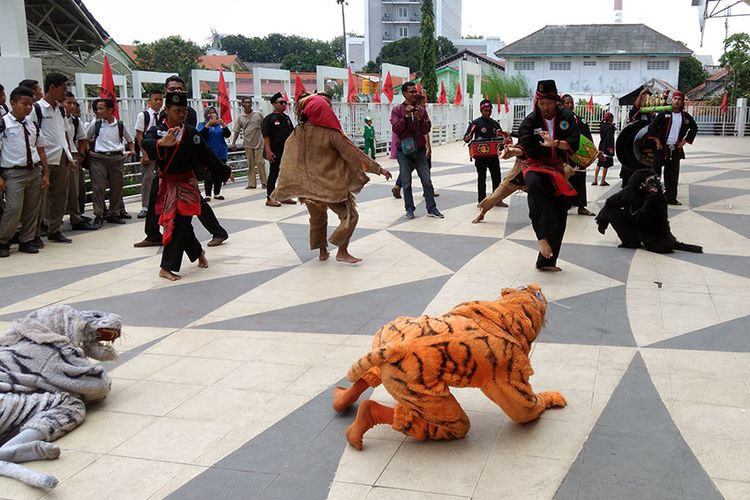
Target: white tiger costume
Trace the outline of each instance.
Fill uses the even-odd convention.
[[[15,463],[34,460],[58,458],[60,449],[50,443],[74,429],[82,422],[86,414],[84,402],[102,399],[110,392],[111,381],[99,364],[92,363],[87,357],[102,361],[116,358],[116,352],[109,343],[120,336],[121,320],[118,315],[95,312],[80,312],[67,305],[55,305],[32,312],[23,319],[14,321],[4,336],[0,337],[0,475],[12,477],[32,486],[50,489],[57,485],[57,480],[52,476],[35,472]]]

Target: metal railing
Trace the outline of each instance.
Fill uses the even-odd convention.
[[[365,117],[371,117],[376,131],[376,155],[390,155],[392,131],[390,120],[391,112],[397,103],[379,103],[359,104],[333,103],[333,108],[341,123],[343,131],[356,145],[363,146],[363,129]],[[462,139],[466,126],[468,108],[463,106],[428,104],[427,109],[432,122],[431,143],[438,145]],[[140,161],[127,161],[124,167],[124,191],[126,199],[140,196],[142,173]],[[147,99],[130,98],[119,101],[120,118],[133,136],[137,114],[145,108]],[[247,167],[244,151],[240,148],[236,151],[230,151],[228,162],[238,180],[246,175]],[[95,98],[82,99],[82,121],[89,122],[95,118],[90,105]],[[202,110],[209,105],[216,105],[215,100],[190,100],[191,105],[198,113],[198,120],[202,121]],[[254,100],[254,108],[266,114],[271,112],[271,104],[265,100]],[[240,100],[231,101],[233,117],[240,116]],[[84,171],[87,200],[91,195],[91,185],[88,173]],[[296,117],[290,112],[291,120],[296,124]],[[241,133],[237,143],[241,145]]]

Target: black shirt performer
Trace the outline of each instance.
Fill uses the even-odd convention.
[[[198,267],[205,268],[209,266],[204,251],[194,233],[191,222],[192,216],[201,214],[201,196],[195,172],[200,169],[201,165],[206,166],[215,175],[222,175],[223,166],[211,152],[194,127],[185,123],[188,108],[186,94],[179,92],[168,92],[165,99],[166,120],[148,129],[142,141],[142,146],[150,158],[156,158],[159,181],[155,210],[159,217],[159,224],[163,229],[163,251],[159,276],[172,281],[178,280],[182,277],[174,273],[180,270],[183,252],[187,253],[191,262],[198,261]]]
[[[543,271],[560,271],[556,264],[565,231],[567,212],[576,193],[565,177],[564,166],[570,156],[578,149],[580,133],[575,116],[568,110],[557,106],[560,100],[554,80],[543,80],[538,82],[535,97],[534,110],[524,119],[519,128],[519,139],[516,146],[505,147],[502,159],[518,156],[526,160],[523,170],[524,179],[528,194],[529,214],[539,245],[539,253],[536,264],[536,268]]]
[[[480,108],[481,116],[470,123],[468,128],[464,137],[464,140],[467,144],[473,140],[494,140],[502,137],[502,129],[499,123],[491,117],[493,105],[489,100],[485,99],[480,102]],[[487,171],[489,168],[492,184],[492,191],[496,190],[501,181],[501,173],[499,159],[499,155],[495,154],[491,156],[475,156],[474,161],[478,176],[477,192],[479,204],[486,198],[486,177]],[[498,206],[506,206],[508,205],[501,201]]]
[[[280,166],[286,140],[294,132],[294,127],[290,118],[285,112],[288,104],[281,93],[277,92],[270,100],[274,110],[263,119],[262,126],[262,132],[264,140],[264,150],[266,159],[270,162],[269,172],[267,182],[267,206],[278,207],[283,203],[288,204],[296,204],[293,199],[274,200],[271,196],[275,189],[280,170]]]
[[[684,94],[679,91],[675,91],[672,96],[672,111],[662,111],[657,114],[649,126],[648,136],[656,142],[656,152],[654,156],[654,171],[656,175],[661,177],[663,167],[665,192],[668,204],[673,205],[682,205],[677,199],[677,189],[679,178],[680,160],[685,158],[684,149],[685,144],[692,144],[698,132],[697,124],[691,115],[684,111]]]

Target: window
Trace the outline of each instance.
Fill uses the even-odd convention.
[[[408,27],[399,27],[399,37],[402,38],[408,37]]]
[[[571,62],[569,61],[551,61],[550,64],[550,70],[555,71],[567,71],[571,70]]]
[[[652,71],[665,70],[669,70],[669,60],[648,60],[647,63],[647,70]]]
[[[620,71],[624,70],[626,71],[631,69],[631,62],[629,61],[610,61],[609,64],[609,70],[612,71]]]
[[[533,61],[514,61],[514,70],[519,71],[533,71],[535,68],[535,62]]]
[[[596,66],[596,61],[590,60],[584,60],[583,62],[583,66],[586,67],[592,67]]]
[[[406,7],[399,7],[399,16],[400,18],[404,18],[408,17],[408,12]]]

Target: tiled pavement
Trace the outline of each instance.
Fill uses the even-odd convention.
[[[671,210],[673,232],[683,241],[703,245],[706,253],[662,255],[616,248],[615,234],[599,235],[592,218],[571,214],[561,258],[562,274],[540,274],[533,269],[535,247],[524,194],[513,195],[509,209],[494,209],[479,226],[469,223],[475,212],[475,174],[459,144],[436,148],[433,174],[445,220],[426,219],[422,203],[413,222],[404,219],[402,202],[390,198],[390,184],[375,177],[359,197],[360,225],[350,251],[366,260],[358,267],[318,261],[307,245],[307,217],[302,206],[264,207],[263,194],[231,186],[214,208],[232,235],[225,245],[207,250],[211,267],[202,271],[187,263],[176,285],[157,278],[159,251],[131,247],[143,235],[140,221],[73,236],[73,245],[49,245],[38,257],[14,253],[0,262],[0,321],[8,321],[31,309],[58,302],[121,313],[127,326],[120,360],[108,365],[115,387],[105,402],[92,406],[84,425],[58,442],[64,452],[58,460],[30,466],[56,474],[62,484],[44,498],[86,499],[209,498],[238,499],[449,499],[750,498],[750,170],[750,139],[698,138],[683,165],[680,193],[684,206]],[[344,377],[350,364],[368,350],[372,332],[395,316],[436,313],[464,300],[495,297],[501,287],[539,281],[550,301],[548,324],[532,351],[535,390],[562,390],[570,406],[545,413],[535,424],[515,425],[476,389],[455,391],[473,423],[466,440],[419,443],[381,426],[367,434],[363,452],[346,446],[343,434],[353,414],[338,416],[330,409],[331,386]],[[0,478],[0,498],[39,498],[43,493]],[[591,209],[596,211],[613,188],[588,187]],[[380,387],[372,397],[387,402],[390,398]]]

